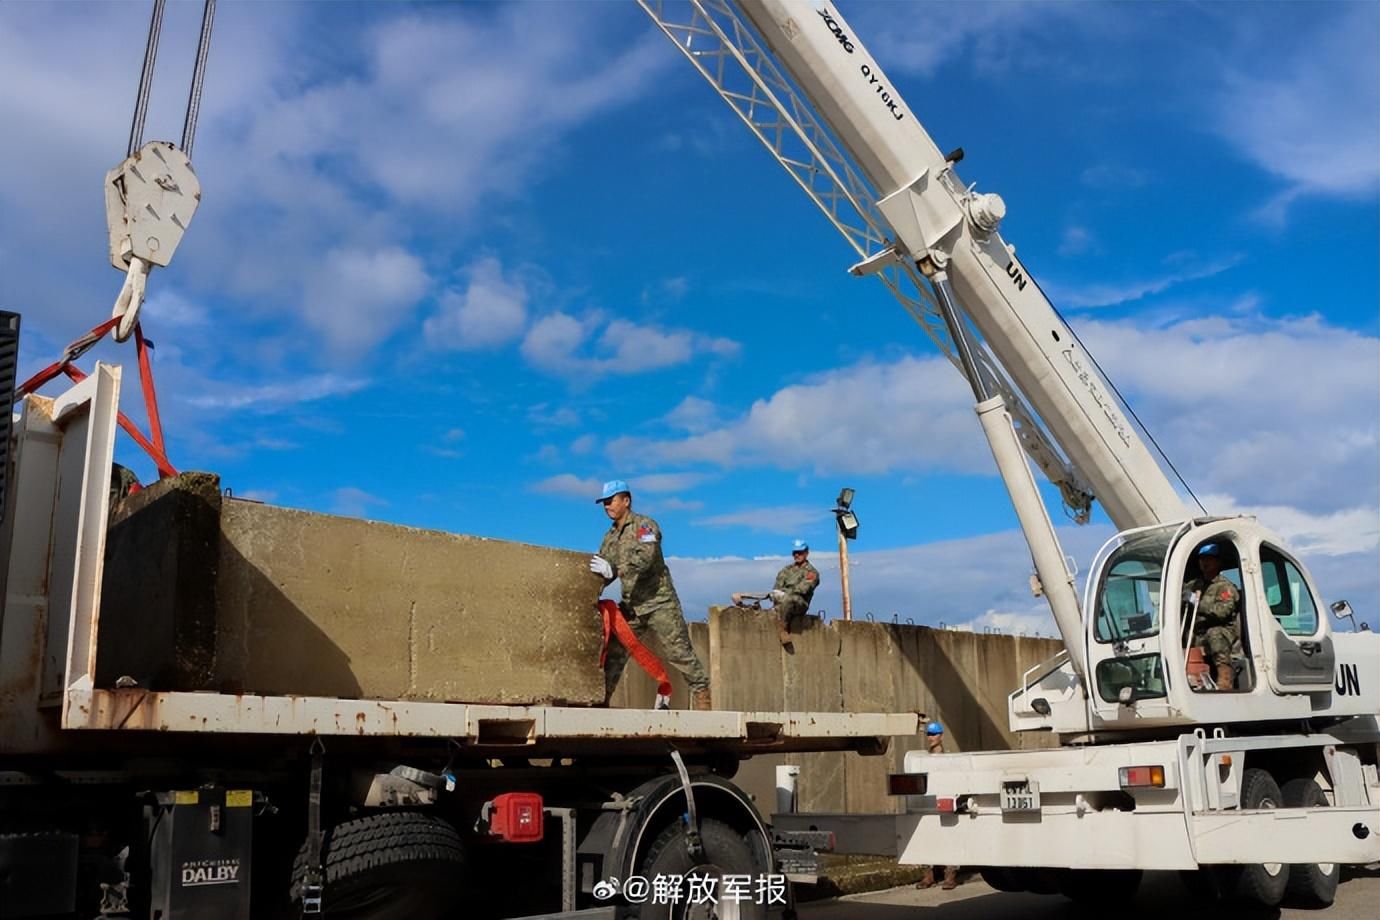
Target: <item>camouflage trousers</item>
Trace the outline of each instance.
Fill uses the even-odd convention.
[[[639,615],[631,615],[628,607],[620,605],[630,627],[639,640],[646,644],[649,633],[656,637],[658,648],[651,649],[667,664],[679,671],[686,679],[692,691],[709,689],[709,678],[692,645],[685,619],[678,605],[655,608]],[[605,666],[606,698],[611,695],[621,677],[629,656],[625,647],[614,637],[610,637]]]
[[[1194,644],[1202,650],[1205,661],[1214,666],[1231,665],[1234,646],[1240,639],[1237,626],[1216,625],[1208,627],[1195,638]]]
[[[781,624],[789,627],[794,620],[805,615],[808,610],[808,605],[798,602],[787,601],[773,606],[773,611]]]

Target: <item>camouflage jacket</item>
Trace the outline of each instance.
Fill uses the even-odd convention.
[[[773,590],[782,590],[788,595],[787,602],[808,607],[819,581],[819,573],[807,560],[800,564],[792,563],[787,565],[778,573]]]
[[[613,566],[614,577],[620,580],[623,606],[634,615],[643,615],[671,605],[679,610],[679,602],[663,554],[660,527],[649,517],[629,511],[621,524],[613,523],[605,535],[598,553]]]
[[[1204,587],[1202,578],[1192,579],[1184,584],[1187,590],[1201,592],[1199,600],[1195,633],[1199,633],[1208,628],[1216,626],[1235,626],[1237,615],[1240,609],[1240,593],[1238,588],[1220,574]]]

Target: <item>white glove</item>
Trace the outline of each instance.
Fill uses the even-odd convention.
[[[1184,604],[1196,604],[1199,600],[1200,592],[1185,588],[1183,594],[1182,599]]]
[[[780,603],[786,598],[786,594],[783,590],[778,589],[771,591],[771,597],[775,603]]]
[[[606,581],[610,581],[614,578],[612,565],[606,559],[597,554],[592,556],[589,562],[589,567],[590,571],[601,576]]]

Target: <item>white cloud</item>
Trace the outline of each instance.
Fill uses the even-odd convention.
[[[592,500],[600,494],[602,482],[591,478],[581,478],[569,473],[564,473],[541,480],[531,486],[531,490],[537,493]]]
[[[691,522],[696,526],[743,528],[751,531],[787,535],[795,535],[802,531],[819,525],[828,515],[818,509],[800,506],[779,506],[773,507],[749,508],[698,519]]]
[[[1305,509],[1316,516],[1341,515],[1318,530],[1355,526],[1380,500],[1380,388],[1376,384],[1380,338],[1330,325],[1315,316],[1274,320],[1252,314],[1247,297],[1241,311],[1147,327],[1131,320],[1080,322],[1083,340],[1196,492],[1230,495],[1244,507]],[[715,428],[660,438],[624,436],[609,449],[647,464],[704,464],[724,468],[764,466],[823,475],[946,472],[992,476],[994,468],[961,379],[944,359],[907,357],[887,364],[865,362],[782,388]],[[692,417],[709,417],[712,407],[693,404]],[[1226,512],[1204,496],[1210,513]]]
[[[1115,190],[1129,188],[1136,188],[1146,185],[1150,179],[1149,174],[1144,170],[1123,164],[1111,163],[1098,163],[1084,169],[1079,178],[1083,185],[1100,190]]]
[[[1320,515],[1285,505],[1244,505],[1230,495],[1215,494],[1204,497],[1205,504],[1216,512],[1254,515],[1283,538],[1295,552],[1331,557],[1353,554],[1375,554],[1380,548],[1380,506],[1355,506]]]
[[[1058,250],[1059,255],[1068,257],[1085,253],[1095,247],[1096,242],[1092,234],[1085,226],[1070,226],[1065,229]]]
[[[311,377],[299,378],[286,382],[249,387],[221,382],[208,382],[213,392],[187,398],[185,402],[196,408],[236,410],[251,409],[263,412],[277,411],[300,404],[357,392],[369,385],[367,380],[344,377],[330,373]]]
[[[672,496],[670,497],[660,497],[655,500],[655,507],[669,510],[680,511],[698,511],[704,507],[704,502],[697,500],[683,500]]]
[[[1130,322],[1083,322],[1079,328],[1081,337],[1196,491],[1231,495],[1245,505],[1257,507],[1288,505],[1324,514],[1380,504],[1380,479],[1376,473],[1380,451],[1380,388],[1376,385],[1380,356],[1380,338],[1329,325],[1315,315],[1277,320],[1237,314],[1176,322],[1161,328],[1145,328]]]
[[[1255,165],[1285,181],[1286,187],[1265,212],[1279,220],[1291,202],[1304,195],[1360,198],[1375,195],[1380,184],[1380,16],[1374,3],[1328,5],[1326,13],[1292,32],[1289,42],[1267,54],[1235,53],[1236,68],[1225,75],[1222,86],[1211,94],[1211,117],[1206,121]],[[1253,30],[1243,28],[1247,52],[1258,50],[1249,44]]]
[[[342,516],[361,518],[365,517],[371,507],[379,507],[389,505],[387,501],[364,490],[353,486],[337,488],[332,494],[332,512]]]
[[[664,421],[674,428],[694,433],[702,432],[711,428],[717,423],[717,409],[711,401],[693,396],[686,396],[671,412],[666,415]]]
[[[1042,33],[1061,32],[1073,17],[1059,5],[1014,2],[996,3],[968,3],[952,6],[943,14],[944,28],[933,28],[931,19],[912,6],[910,15],[896,16],[896,7],[888,4],[864,7],[850,20],[868,46],[889,71],[932,77],[944,66],[960,59],[982,71],[999,72],[1021,60],[1020,52],[1033,55],[1035,42]],[[1060,24],[1057,28],[1051,24],[1052,19]],[[943,5],[933,5],[932,9],[942,9]]]
[[[471,265],[468,271],[468,285],[464,291],[448,290],[442,295],[439,311],[424,322],[424,332],[428,342],[435,346],[460,350],[475,350],[503,346],[514,340],[522,333],[527,321],[528,292],[521,282],[504,276],[502,264],[495,257],[486,257]]]
[[[1153,278],[1134,280],[1117,284],[1101,283],[1081,285],[1065,285],[1054,282],[1045,283],[1045,287],[1052,301],[1061,308],[1077,309],[1114,306],[1140,300],[1149,296],[1162,293],[1178,285],[1215,276],[1240,264],[1242,259],[1236,256],[1169,272]]]
[[[571,473],[564,473],[541,480],[532,486],[532,490],[539,493],[591,499],[599,494],[603,480],[579,477]],[[701,473],[663,473],[644,475],[629,481],[629,485],[634,494],[679,492],[693,487],[706,479],[708,475]],[[666,500],[661,499],[663,506]]]
[[[169,328],[178,329],[204,326],[208,319],[208,311],[204,305],[189,299],[172,288],[160,288],[153,293],[142,306],[141,320],[147,321],[150,328]]]
[[[540,319],[529,329],[521,345],[521,352],[528,362],[540,369],[559,374],[574,374],[581,370],[583,362],[575,356],[575,352],[582,346],[588,335],[589,330],[584,322],[566,313],[556,312]]]
[[[194,157],[205,199],[172,268],[157,271],[149,289],[190,278],[188,299],[212,293],[251,319],[272,318],[276,328],[254,330],[259,342],[272,334],[300,344],[300,324],[326,337],[336,361],[372,347],[413,313],[415,271],[392,256],[435,238],[463,245],[483,204],[524,194],[562,164],[563,141],[571,132],[652,91],[655,74],[678,65],[654,30],[626,28],[596,6],[511,4],[489,9],[435,5],[361,7],[358,16],[327,7],[229,4],[218,12]],[[111,87],[133,87],[148,22],[117,4],[4,4],[0,11],[0,81],[24,91],[0,94],[0,120],[15,139],[42,139],[44,154],[27,161],[26,181],[0,185],[0,272],[15,284],[10,293],[62,336],[86,318],[90,303],[114,299],[119,278],[96,257],[106,247],[99,179],[122,156],[131,110],[111,103]],[[171,4],[168,10],[146,137],[178,138],[186,90],[200,13],[192,5]],[[361,294],[348,270],[362,260],[372,265]],[[403,270],[384,291],[377,288],[377,274]],[[500,333],[481,323],[480,336]],[[348,258],[321,257],[332,248]]]
[[[978,633],[992,632],[1013,635],[1036,636],[1059,638],[1059,633],[1047,604],[1036,602],[1021,610],[989,610],[966,622],[944,624],[949,628]]]
[[[278,494],[277,490],[263,489],[250,489],[236,494],[236,497],[251,501],[266,503],[272,503],[276,501]]]
[[[735,357],[741,348],[730,339],[708,336],[682,329],[668,329],[617,319],[611,320],[595,338],[594,334],[603,321],[603,315],[598,313],[579,318],[563,312],[556,312],[541,318],[529,329],[521,347],[522,355],[536,368],[562,376],[593,378],[607,374],[629,375],[686,363],[701,353],[723,358]]]
[[[823,374],[755,401],[746,413],[719,428],[667,440],[619,439],[610,447],[624,455],[646,458],[650,463],[682,463],[705,462],[722,466],[769,465],[789,469],[813,469],[820,474],[842,472],[874,473],[895,470],[952,470],[988,472],[992,466],[971,407],[971,393],[946,359],[906,357],[887,364],[867,362]],[[692,404],[689,414],[698,419],[713,415],[705,406]]]
[[[643,306],[653,306],[683,300],[689,291],[690,287],[689,280],[681,275],[664,279],[643,289],[640,299]]]
[[[428,286],[429,280],[418,258],[397,247],[374,250],[339,248],[331,250],[317,263],[306,285],[306,311],[302,319],[323,334],[329,346],[347,356],[368,350],[409,319]]]
[[[527,412],[527,418],[530,424],[540,427],[572,427],[581,423],[581,417],[579,412],[568,406],[551,407],[546,403],[532,405]]]
[[[689,472],[651,474],[641,475],[630,481],[630,485],[636,492],[654,492],[658,493],[677,492],[692,488],[708,478],[706,474]]]

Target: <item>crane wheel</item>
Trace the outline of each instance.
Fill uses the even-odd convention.
[[[1339,864],[1324,864],[1295,864],[1287,867],[1288,877],[1285,897],[1291,904],[1303,907],[1320,908],[1330,906],[1335,899],[1340,873]],[[1301,777],[1287,781],[1281,789],[1283,807],[1288,808],[1328,806],[1327,799],[1318,783],[1311,778]]]
[[[1269,908],[1276,907],[1283,899],[1291,874],[1289,866],[1279,863],[1219,866],[1216,870],[1221,892],[1225,898]],[[1279,787],[1268,771],[1258,768],[1247,768],[1243,773],[1240,797],[1240,809],[1281,808],[1285,801]]]

